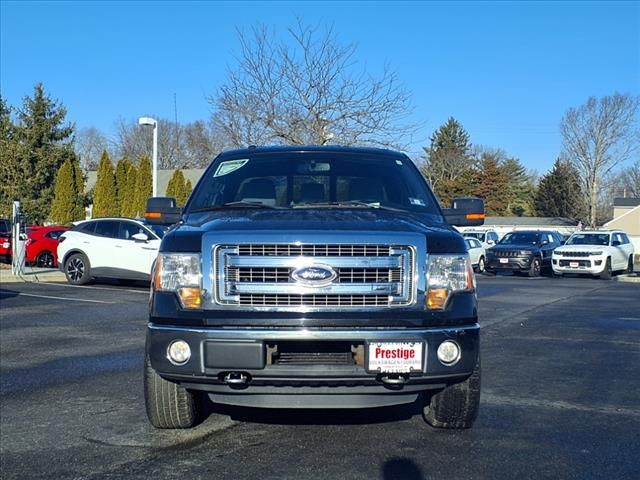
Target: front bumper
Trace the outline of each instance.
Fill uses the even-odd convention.
[[[245,406],[301,408],[354,408],[384,406],[412,402],[425,390],[439,389],[468,377],[476,364],[479,353],[479,324],[454,327],[380,329],[243,328],[181,327],[149,323],[147,331],[147,350],[152,366],[162,377],[180,384],[186,388],[208,392],[214,402]],[[387,382],[383,374],[366,371],[366,358],[352,364],[269,364],[267,360],[268,348],[281,342],[317,345],[322,342],[342,342],[363,345],[366,352],[368,343],[383,342],[421,342],[425,345],[422,369],[405,375],[393,375],[394,379],[402,376],[402,382],[394,385]],[[437,348],[445,340],[454,340],[461,348],[461,359],[454,366],[445,366],[437,358]],[[167,358],[167,349],[170,343],[178,339],[188,342],[192,353],[190,360],[182,366],[175,365]],[[244,375],[249,381],[239,386],[226,383],[224,378],[231,373]]]
[[[552,258],[552,268],[555,273],[582,273],[586,274],[597,275],[603,272],[606,265],[606,256],[568,257],[554,255]]]

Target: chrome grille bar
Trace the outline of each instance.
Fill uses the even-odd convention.
[[[319,309],[337,307],[382,307],[409,305],[415,301],[414,271],[415,253],[414,247],[402,245],[350,244],[263,244],[215,245],[212,254],[214,279],[213,300],[217,305],[269,307],[315,307]],[[300,283],[293,275],[294,270],[313,265],[321,265],[333,269],[336,275],[334,280],[328,284],[317,285]]]

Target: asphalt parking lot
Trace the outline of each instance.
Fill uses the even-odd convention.
[[[0,477],[4,479],[53,478],[59,479],[192,478],[358,478],[369,479],[492,478],[639,478],[640,459],[640,284],[572,278],[479,277],[478,281],[482,330],[483,384],[481,413],[473,429],[465,431],[436,431],[423,423],[417,406],[356,411],[302,411],[243,409],[213,407],[209,418],[192,431],[155,431],[147,424],[142,396],[142,365],[148,286],[103,284],[77,288],[61,283],[3,283],[0,287]]]

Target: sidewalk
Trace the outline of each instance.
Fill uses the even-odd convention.
[[[11,272],[10,265],[5,268],[4,264],[0,270],[0,285],[8,283],[31,282],[35,283],[42,282],[66,282],[65,274],[56,269],[49,269],[33,267],[25,267],[22,276],[13,275]]]

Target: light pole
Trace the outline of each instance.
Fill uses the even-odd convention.
[[[150,117],[140,117],[138,121],[139,121],[139,125],[152,126],[153,128],[153,133],[152,174],[152,196],[155,197],[157,196],[157,174],[158,169],[157,158],[157,150],[158,124],[156,120]]]

